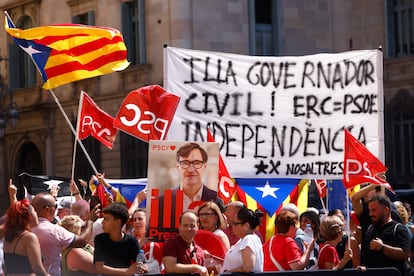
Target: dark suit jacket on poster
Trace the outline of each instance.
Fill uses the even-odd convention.
[[[213,190],[208,188],[207,186],[203,185],[203,187],[201,199],[203,201],[212,201],[217,202],[217,192]],[[159,196],[158,211],[159,209],[158,216],[158,228],[163,228],[163,217],[165,208],[168,208],[168,206],[164,206],[164,194]],[[176,222],[175,221],[175,215],[177,203],[176,200],[176,194],[178,190],[178,188],[177,188],[172,191],[172,199],[171,201],[172,203],[170,207],[171,209],[171,225],[174,226]]]

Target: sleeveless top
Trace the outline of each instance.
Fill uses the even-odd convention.
[[[95,275],[97,274],[91,274],[83,271],[77,270],[79,271],[74,271],[70,270],[67,266],[67,257],[68,253],[74,248],[66,248],[62,250],[61,269],[62,276],[84,276]],[[94,251],[94,247],[89,244],[86,244],[82,249],[87,252],[90,253],[93,257]]]
[[[4,252],[4,270],[6,274],[27,274],[34,273],[34,272],[29,261],[28,256],[26,256],[20,255],[15,253],[16,247],[20,240],[26,233],[22,235],[21,235],[16,242],[14,248],[13,253],[8,253]]]

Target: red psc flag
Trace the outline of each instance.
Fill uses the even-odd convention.
[[[86,92],[82,91],[80,96],[79,107],[78,124],[77,129],[78,135],[78,139],[82,140],[86,138],[91,135],[111,150],[117,134],[117,129],[113,126],[114,118],[98,107],[94,101],[88,96]]]
[[[387,171],[387,167],[376,157],[359,141],[345,128],[344,133],[345,131],[344,161],[343,182],[346,189],[348,189],[360,184],[368,182],[374,184],[386,184],[390,188],[389,184],[382,178],[379,176]]]
[[[220,153],[219,155],[219,164],[218,177],[219,181],[218,188],[218,197],[223,200],[223,201],[226,205],[231,199],[233,195],[236,191],[235,183],[231,177]],[[209,129],[207,131],[207,141],[212,142],[214,142],[214,139]]]
[[[130,92],[123,102],[114,121],[114,126],[125,132],[145,141],[154,140],[164,140],[167,134],[176,110],[180,97],[168,92],[158,85],[152,85],[150,86],[146,86]]]
[[[317,191],[320,197],[321,198],[322,198],[326,197],[327,193],[327,184],[326,180],[319,180],[315,179],[314,181],[316,186]]]

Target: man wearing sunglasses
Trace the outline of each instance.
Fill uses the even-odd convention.
[[[32,199],[32,204],[39,218],[39,224],[30,230],[35,233],[39,240],[43,259],[43,265],[51,276],[61,275],[60,267],[61,263],[61,251],[66,248],[70,247],[77,248],[85,246],[89,239],[91,234],[93,222],[98,218],[99,210],[99,204],[89,213],[88,218],[83,227],[80,235],[76,235],[59,225],[51,223],[56,216],[56,210],[58,206],[54,197],[48,193],[39,193]]]

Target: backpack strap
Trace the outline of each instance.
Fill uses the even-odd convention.
[[[398,224],[395,224],[393,232],[394,239],[395,238],[396,232],[399,225],[400,225],[404,226],[400,223],[396,223]]]
[[[269,243],[269,251],[270,257],[273,263],[278,269],[280,271],[285,271],[281,265],[277,262],[272,253],[272,244],[274,236],[272,236]]]
[[[153,255],[154,246],[154,242],[150,242],[150,246],[149,251],[145,253],[146,261],[147,262],[149,262],[153,260],[154,259],[155,259]]]
[[[327,247],[328,246],[330,245],[328,244],[324,244],[319,250],[318,255],[319,257],[323,249]]]
[[[153,253],[154,246],[154,242],[151,242],[150,245],[150,251],[149,249],[150,258],[154,258]]]

